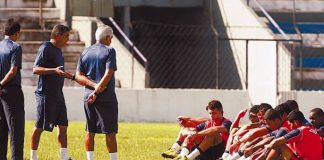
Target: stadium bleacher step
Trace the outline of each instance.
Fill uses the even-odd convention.
[[[2,0],[0,4],[0,8],[35,8],[39,7],[39,0],[7,0],[7,2],[5,5],[4,0]],[[55,0],[42,0],[43,3],[42,4],[43,7],[48,8],[53,7],[54,1]]]
[[[14,18],[21,18],[21,17],[34,19],[38,19],[40,13],[38,12],[40,11],[39,8],[0,8],[0,19],[5,19],[9,17]],[[60,9],[56,8],[43,8],[42,10],[43,18],[46,19],[56,19],[60,17]]]
[[[49,40],[50,38],[51,30],[33,29],[22,29],[20,33],[19,41],[42,41]],[[78,31],[74,30],[71,30],[69,38],[69,41],[79,41],[79,38]],[[0,37],[1,40],[3,38],[3,34],[1,34]]]
[[[22,46],[22,53],[23,51],[22,60],[23,62],[21,71],[22,75],[22,84],[24,85],[33,86],[37,85],[38,77],[32,73],[32,68],[35,60],[36,54],[40,46],[44,41],[48,41],[50,38],[50,34],[52,29],[55,25],[60,24],[67,25],[66,21],[60,19],[60,8],[54,8],[54,0],[43,0],[43,7],[42,11],[43,19],[43,24],[40,24],[40,11],[38,7],[39,3],[39,0],[14,0],[10,1],[8,0],[6,7],[2,2],[0,5],[0,26],[4,25],[8,18],[13,18],[21,24],[21,32],[20,37],[17,42]],[[76,68],[77,62],[81,52],[85,49],[85,43],[80,41],[78,31],[74,30],[71,30],[69,40],[67,46],[62,48],[63,54],[65,61],[65,70],[71,73],[74,73]],[[66,80],[64,85],[71,86],[79,86],[78,84],[72,81]],[[3,37],[3,28],[1,27],[0,30],[0,39],[4,38]]]
[[[41,41],[18,41],[19,44],[21,44],[23,51],[24,54],[26,52],[31,53],[35,53],[39,50],[38,49],[43,42]],[[63,47],[62,50],[64,53],[71,52],[77,52],[81,53],[84,49],[84,47],[85,43],[80,41],[69,41],[67,44],[67,46]]]

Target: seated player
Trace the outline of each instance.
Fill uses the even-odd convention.
[[[280,138],[274,140],[269,144],[265,146],[271,152],[267,155],[267,159],[277,159],[281,158],[286,159],[294,159],[317,160],[322,160],[322,146],[320,137],[314,128],[305,124],[304,121],[305,117],[304,117],[303,113],[297,110],[293,110],[288,116],[289,125],[293,130],[287,134]]]
[[[316,129],[319,135],[321,136],[323,149],[323,158],[324,156],[324,113],[322,109],[318,108],[315,108],[310,111],[310,114],[309,118],[312,124]]]
[[[198,153],[199,151],[200,159],[210,159],[210,156],[220,155],[218,157],[223,153],[228,136],[228,132],[231,125],[231,122],[227,119],[223,117],[223,108],[221,103],[217,100],[211,100],[206,107],[206,109],[210,116],[209,120],[201,123],[191,128],[185,128],[181,130],[176,143],[167,151],[161,154],[166,158],[171,158],[177,155],[176,159],[188,159],[186,157],[189,153],[191,151],[202,142],[203,142],[204,138],[211,138],[215,140],[211,146],[215,146],[211,150],[212,155],[208,153],[204,154],[200,154],[203,152],[208,150],[203,150],[198,148],[193,152]],[[176,154],[176,152],[181,149],[181,151],[179,155]],[[213,153],[214,151],[220,153]],[[206,158],[203,157],[206,156]]]

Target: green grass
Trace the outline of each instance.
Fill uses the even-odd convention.
[[[117,134],[118,148],[118,158],[121,160],[156,160],[163,159],[160,154],[173,144],[177,135],[179,128],[176,124],[156,123],[119,123],[119,133]],[[82,160],[86,159],[84,143],[85,129],[85,122],[70,122],[68,129],[68,145],[69,155],[75,160]],[[57,141],[56,130],[52,133],[48,132],[43,132],[37,153],[40,160],[58,160],[59,146]],[[109,159],[109,156],[105,146],[105,139],[104,135],[98,134],[95,138],[95,160],[105,160]],[[24,153],[25,159],[28,159],[30,155],[30,143],[31,135],[34,124],[31,120],[26,122],[25,137],[25,142]]]

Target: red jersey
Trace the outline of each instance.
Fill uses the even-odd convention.
[[[223,117],[221,120],[222,121],[215,121],[212,119],[209,120],[196,126],[197,131],[205,130],[205,129],[215,126],[222,126],[226,128],[227,128],[228,132],[228,133],[220,133],[220,135],[224,141],[226,143],[228,139],[229,135],[229,132],[232,122],[228,119]]]
[[[316,130],[313,128],[309,126],[304,126],[297,129],[293,130],[284,136],[287,139],[289,147],[303,160],[322,160],[322,144],[321,139]]]

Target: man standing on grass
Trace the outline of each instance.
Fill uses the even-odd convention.
[[[22,66],[22,49],[20,45],[15,42],[19,37],[20,31],[20,24],[12,19],[9,19],[4,27],[5,37],[0,43],[0,101],[1,99],[0,108],[0,160],[7,160],[7,155],[8,133],[10,134],[11,160],[23,160],[24,134],[25,113],[24,108],[24,97],[23,93],[21,89],[21,75],[20,70]]]
[[[118,129],[118,104],[115,92],[115,80],[114,73],[117,69],[116,64],[116,53],[115,49],[109,46],[113,37],[113,31],[111,27],[105,25],[100,27],[96,31],[95,36],[97,43],[85,49],[81,55],[77,67],[76,78],[80,84],[85,85],[85,92],[84,99],[85,97],[84,107],[87,120],[86,129],[87,130],[85,143],[88,160],[93,160],[94,158],[93,154],[94,150],[94,137],[96,133],[102,133],[106,135],[106,146],[110,155],[110,160],[117,160],[117,145],[116,136]]]
[[[36,59],[34,64],[33,73],[39,75],[39,79],[37,88],[35,92],[37,107],[37,114],[35,126],[34,130],[32,134],[31,145],[31,153],[30,160],[37,160],[36,152],[38,148],[39,143],[41,134],[44,130],[52,133],[54,126],[58,126],[58,141],[60,145],[60,160],[68,160],[67,141],[67,130],[68,122],[65,101],[62,89],[64,84],[64,78],[73,79],[74,81],[75,77],[68,73],[64,71],[64,60],[61,48],[66,45],[69,38],[69,33],[70,29],[63,25],[56,25],[53,29],[51,34],[51,38],[49,42],[44,42],[40,47],[37,54]]]

